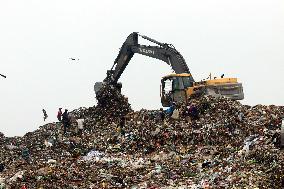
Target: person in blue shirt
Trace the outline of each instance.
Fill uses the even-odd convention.
[[[173,116],[172,115],[176,107],[176,103],[174,101],[171,106],[166,110],[166,112],[169,116]]]

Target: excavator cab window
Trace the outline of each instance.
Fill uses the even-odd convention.
[[[191,83],[190,78],[184,77],[169,77],[169,78],[162,80],[163,84],[163,88],[166,93],[171,92],[177,90],[182,90],[186,88],[187,87],[193,86],[192,85],[192,81]]]
[[[190,78],[177,76],[178,77],[173,77],[173,90],[183,90],[188,87],[192,86],[192,82],[190,82]]]
[[[174,80],[168,79],[164,81],[164,90],[166,94],[168,94],[172,91],[173,81]]]
[[[173,77],[173,88],[172,86],[173,91],[176,90],[180,89],[180,83],[178,77]]]
[[[192,77],[182,77],[184,87],[186,88],[191,87],[193,86],[193,82],[194,82],[192,79]]]

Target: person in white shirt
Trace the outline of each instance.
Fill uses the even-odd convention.
[[[84,126],[84,120],[85,119],[81,118],[76,120],[78,125],[78,132],[80,136],[82,135]]]

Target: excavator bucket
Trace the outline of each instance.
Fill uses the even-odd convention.
[[[105,82],[96,82],[94,86],[94,90],[96,94],[97,98],[101,93],[101,91],[102,93],[104,89],[102,88],[106,88],[103,86],[108,86],[106,85],[113,87],[118,91],[121,92],[122,84],[120,82],[113,84],[112,84]]]
[[[96,94],[97,96],[103,87],[104,85],[104,82],[96,82],[94,86],[94,90]]]

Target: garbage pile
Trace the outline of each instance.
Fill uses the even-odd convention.
[[[97,99],[97,106],[86,108],[80,108],[72,112],[75,116],[76,117],[86,117],[99,120],[110,121],[116,120],[127,115],[128,113],[132,112],[131,106],[128,101],[128,98],[121,94],[121,92],[111,85],[104,85],[100,91],[102,92],[96,97]]]
[[[193,99],[185,106],[176,107],[180,115],[174,118],[169,115],[163,118],[160,110],[149,110],[131,111],[130,105],[125,99],[116,104],[114,101],[108,104],[101,101],[99,106],[88,108],[80,108],[71,112],[77,117],[82,117],[86,120],[83,135],[77,135],[74,124],[64,137],[60,123],[52,123],[42,126],[36,131],[27,133],[25,136],[8,138],[0,135],[0,188],[77,188],[160,188],[197,188],[284,188],[284,153],[280,148],[280,132],[284,111],[284,106],[267,106],[259,105],[251,107],[228,99],[205,96],[197,99]],[[192,115],[189,110],[193,105],[197,110],[198,114]],[[120,100],[126,97],[121,96]]]

